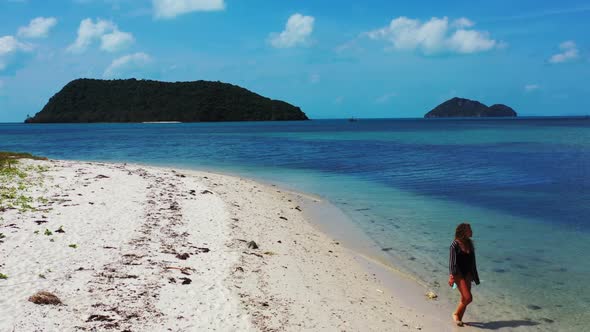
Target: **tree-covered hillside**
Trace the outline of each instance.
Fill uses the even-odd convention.
[[[54,95],[39,113],[25,120],[28,123],[76,123],[99,122],[141,122],[164,121],[196,122],[215,121],[261,121],[284,120],[308,120],[307,116],[299,108],[279,100],[272,100],[235,85],[220,82],[200,81],[175,83],[133,79],[115,80],[77,79],[64,86],[61,91]]]

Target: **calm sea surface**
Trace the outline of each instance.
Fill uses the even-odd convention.
[[[291,188],[323,196],[340,208],[382,248],[393,248],[383,252],[393,264],[411,273],[446,299],[458,296],[446,287],[448,250],[457,223],[468,220],[472,225],[482,283],[475,289],[473,310],[485,328],[494,330],[587,331],[590,324],[590,137],[590,120],[582,118],[524,118],[494,120],[468,119],[456,120],[390,119],[349,121],[343,120],[318,120],[303,122],[163,124],[65,124],[44,125],[0,124],[0,150],[22,151],[57,159],[132,162],[228,172],[281,184]]]

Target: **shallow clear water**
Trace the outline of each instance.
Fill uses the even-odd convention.
[[[224,171],[275,182],[303,191],[319,194],[338,206],[381,247],[393,249],[383,253],[396,265],[412,273],[446,298],[457,296],[446,286],[448,247],[452,239],[455,225],[466,220],[472,224],[482,284],[475,289],[473,310],[486,328],[497,329],[582,331],[590,322],[590,290],[585,286],[590,279],[590,260],[585,257],[590,248],[590,121],[582,118],[544,118],[540,119],[460,120],[362,120],[355,122],[340,120],[319,120],[303,122],[166,124],[100,124],[40,125],[0,124],[0,150],[24,151],[59,159],[121,161]]]

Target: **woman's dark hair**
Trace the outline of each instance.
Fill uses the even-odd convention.
[[[460,241],[463,245],[467,246],[470,251],[472,251],[474,247],[473,244],[472,240],[467,235],[468,232],[471,228],[469,223],[460,223],[456,228],[455,235],[455,239]]]

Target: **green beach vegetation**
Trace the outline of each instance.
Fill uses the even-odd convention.
[[[3,151],[0,151],[0,170],[2,170],[6,167],[10,169],[12,164],[18,163],[18,159],[23,159],[44,160],[48,159],[44,157],[35,156],[29,153],[23,153]]]
[[[23,166],[18,162],[22,159],[47,160],[47,158],[36,156],[29,153],[23,153],[0,151],[0,211],[4,211],[8,209],[17,209],[21,211],[34,210],[33,204],[34,198],[26,194],[26,189],[35,184],[41,184],[35,182],[39,179],[31,175],[37,173],[48,171],[46,167],[34,166]],[[43,203],[44,199],[38,199],[39,202]]]

